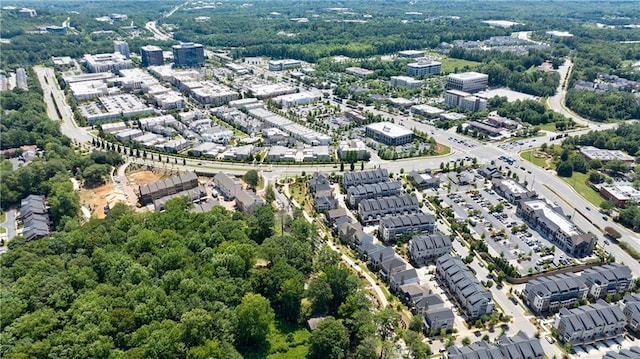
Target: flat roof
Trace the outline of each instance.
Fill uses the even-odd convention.
[[[377,123],[373,123],[366,126],[366,127],[378,132],[384,133],[388,136],[393,137],[399,137],[409,135],[414,133],[405,127],[388,122],[379,122]]]
[[[488,75],[476,72],[463,72],[465,73],[450,74],[448,77],[450,78],[462,80],[483,79],[488,78]]]
[[[534,200],[530,201],[526,201],[525,203],[534,210],[542,210],[543,215],[551,222],[555,223],[563,232],[569,235],[577,235],[581,234],[576,230],[575,224],[566,217],[551,208],[548,203],[542,200]]]

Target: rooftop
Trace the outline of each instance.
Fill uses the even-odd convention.
[[[413,132],[405,127],[388,122],[379,122],[377,123],[373,123],[366,126],[368,128],[385,134],[391,137],[400,137],[402,136],[411,135]]]

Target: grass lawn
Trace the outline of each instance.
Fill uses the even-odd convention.
[[[4,227],[0,227],[0,234],[2,234],[6,233],[6,229]]]
[[[538,150],[527,150],[529,151],[524,151],[520,154],[523,159],[528,161],[539,167],[543,168],[547,168],[547,166],[546,162],[547,158],[541,158],[533,156],[533,153],[537,151]],[[553,164],[551,162],[551,168],[553,168]]]
[[[450,147],[443,144],[438,143],[436,146],[436,154],[437,156],[442,155],[446,155],[450,153],[451,152],[451,148]]]
[[[2,223],[6,221],[6,212],[2,211],[0,214],[0,223]]]
[[[538,127],[542,130],[544,131],[555,132],[564,132],[562,131],[558,131],[555,126],[555,123],[552,122],[548,123],[539,125],[535,125]]]
[[[442,73],[451,73],[455,72],[457,67],[457,72],[462,72],[464,67],[468,66],[471,70],[481,64],[480,62],[470,61],[467,60],[450,58],[447,57],[442,59]]]
[[[561,178],[570,185],[581,195],[599,209],[600,205],[604,200],[600,195],[587,184],[588,175],[578,172],[574,171],[571,178]]]
[[[273,359],[292,359],[303,358],[307,355],[308,349],[308,341],[310,334],[309,330],[305,326],[299,325],[293,325],[280,320],[276,320],[267,339],[267,346],[256,352],[246,353],[245,358],[250,359],[260,359],[264,358]]]

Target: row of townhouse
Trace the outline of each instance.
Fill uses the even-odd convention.
[[[627,329],[632,333],[636,335],[640,334],[640,294],[636,294],[624,297],[624,303],[623,314],[625,315],[627,323]]]
[[[379,221],[386,216],[398,216],[419,213],[420,210],[418,201],[416,197],[411,195],[402,195],[398,196],[392,196],[373,199],[367,199],[360,202],[358,206],[358,216],[362,224],[373,224]]]
[[[16,218],[23,226],[22,236],[28,241],[35,240],[50,235],[50,224],[49,209],[46,203],[45,196],[32,194],[21,200],[19,213]]]
[[[398,181],[392,181],[390,182],[382,182],[370,184],[361,184],[349,187],[347,190],[347,203],[350,208],[357,208],[361,200],[398,195],[402,192],[402,184]]]
[[[154,182],[147,185],[139,186],[139,202],[142,204],[147,204],[166,196],[172,195],[177,193],[195,188],[198,186],[198,182],[196,174],[193,172],[186,172],[171,177],[165,180]]]
[[[423,235],[419,235],[412,238],[409,242],[409,255],[412,262],[419,266],[422,266],[429,262],[433,261],[434,259],[450,253],[452,248],[452,242],[449,236],[438,233],[437,234]]]
[[[522,293],[523,300],[536,314],[557,312],[561,307],[570,307],[588,298],[595,300],[614,294],[623,294],[632,289],[634,283],[631,271],[628,266],[616,263],[589,268],[579,276],[573,273],[568,273],[542,277],[531,280],[527,283]]]
[[[479,341],[463,347],[451,346],[444,355],[444,359],[541,359],[545,357],[545,353],[538,338],[529,338],[524,332],[520,331],[515,336],[511,337],[504,335],[497,339],[496,344],[492,345],[485,341]]]
[[[316,211],[321,213],[336,209],[338,206],[338,201],[334,195],[333,189],[330,184],[329,178],[323,173],[316,172],[312,175],[311,182],[311,191],[314,199],[314,203]]]
[[[389,181],[389,174],[386,169],[378,168],[378,169],[356,172],[346,172],[343,174],[342,181],[343,188],[346,190],[352,186],[385,182]]]
[[[448,254],[444,254],[436,260],[436,275],[442,284],[444,284],[455,299],[462,312],[466,314],[468,320],[473,320],[485,314],[491,314],[493,310],[494,306],[492,294],[482,286],[476,278],[474,273],[465,265],[461,258]]]
[[[400,216],[389,216],[381,218],[378,228],[378,235],[381,240],[386,243],[390,243],[394,242],[401,237],[410,237],[417,234],[430,234],[434,233],[436,220],[434,215],[420,212],[418,213]]]
[[[555,316],[554,328],[556,329],[559,341],[573,346],[594,343],[598,341],[604,341],[615,338],[623,334],[626,323],[626,318],[621,308],[614,304],[609,304],[602,300],[598,300],[596,303],[584,305],[573,309],[562,308],[559,313]]]

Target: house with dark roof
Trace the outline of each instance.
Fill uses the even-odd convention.
[[[222,172],[220,172],[214,176],[214,182],[216,186],[220,192],[227,201],[235,199],[237,193],[243,189],[242,183],[235,176],[226,174]]]
[[[400,194],[402,190],[402,184],[398,181],[393,181],[389,182],[384,182],[369,184],[360,184],[347,188],[347,203],[350,208],[357,208],[357,207],[361,200],[382,197],[386,197]]]
[[[407,263],[400,257],[396,255],[393,257],[386,260],[381,263],[379,273],[381,277],[385,280],[389,279],[390,275],[392,275],[397,272],[405,270],[407,267]]]
[[[511,337],[503,336],[497,339],[495,346],[483,341],[474,342],[468,346],[460,347],[454,346],[450,347],[444,355],[445,359],[540,359],[544,358],[545,354],[539,339],[535,338],[529,338],[524,332],[520,331],[516,335]]]
[[[171,177],[164,180],[155,182],[145,185],[139,186],[139,194],[140,192],[139,202],[144,205],[166,196],[173,195],[177,193],[192,189],[198,186],[197,175],[193,172],[185,172]]]
[[[331,185],[329,179],[326,174],[318,172],[317,172],[312,175],[310,182],[311,191],[315,194],[317,192],[322,191],[331,190]]]
[[[606,353],[603,357],[602,359],[636,359],[640,358],[640,346],[636,346],[626,349],[622,349],[618,352],[611,351]]]
[[[378,234],[381,240],[386,243],[390,243],[395,242],[400,236],[410,237],[416,234],[430,234],[434,233],[436,220],[434,215],[421,212],[399,216],[386,216],[381,219],[378,228]]]
[[[390,289],[394,292],[398,292],[401,286],[408,284],[419,284],[419,277],[417,272],[415,268],[408,268],[410,269],[401,270],[394,273],[390,274]]]
[[[396,216],[412,214],[419,212],[419,204],[417,198],[411,195],[401,195],[399,196],[393,196],[370,199],[367,199],[360,202],[358,206],[358,214],[360,222],[364,224],[373,224],[379,222],[382,217],[389,216]]]
[[[414,302],[412,309],[412,313],[415,315],[424,315],[427,311],[436,309],[444,307],[444,302],[440,296],[436,294],[425,293],[425,295],[419,299]]]
[[[426,294],[427,296],[429,291],[427,288],[415,283],[411,283],[409,284],[401,285],[398,290],[398,294],[399,298],[411,308],[419,301],[425,297]]]
[[[412,262],[419,266],[422,266],[438,257],[442,256],[443,254],[450,253],[452,247],[452,243],[449,236],[438,233],[437,234],[423,235],[419,235],[412,238],[409,242],[408,249],[409,247],[409,255]]]
[[[427,333],[431,332],[435,333],[439,333],[443,330],[448,331],[446,332],[453,330],[455,318],[453,311],[449,308],[443,307],[428,310],[424,313],[423,317],[423,321],[424,331]]]
[[[627,329],[631,332],[636,334],[640,334],[640,294],[636,294],[636,295],[624,297],[624,303],[623,314],[625,315],[627,323]]]
[[[615,338],[624,334],[624,328],[626,324],[626,318],[622,310],[616,304],[609,304],[600,299],[596,303],[584,305],[573,309],[562,308],[559,313],[555,316],[554,328],[556,329],[558,338],[563,344],[578,345],[591,344],[600,341],[604,341]]]
[[[434,188],[438,188],[440,184],[440,180],[437,176],[432,176],[430,171],[426,171],[425,173],[420,173],[414,170],[409,173],[409,178],[415,187],[417,189],[422,191],[427,189]]]
[[[525,304],[536,314],[557,312],[561,307],[569,307],[587,298],[588,288],[581,277],[573,273],[567,273],[541,277],[528,281],[522,293],[522,297]]]
[[[328,223],[333,226],[340,218],[344,218],[345,217],[350,218],[346,209],[342,208],[334,208],[334,209],[327,210],[325,214],[325,218],[327,222]]]
[[[198,187],[184,191],[178,192],[178,193],[162,197],[153,201],[153,204],[156,211],[160,212],[165,210],[166,203],[170,200],[175,198],[182,197],[186,197],[190,202],[195,203],[199,203],[207,198],[207,194],[205,186],[198,186]]]
[[[378,243],[373,243],[373,241],[369,241],[365,240],[360,244],[356,246],[356,250],[361,258],[366,261],[369,261],[373,257],[377,255],[385,248],[390,248],[382,245]]]
[[[389,174],[386,169],[378,168],[378,169],[356,172],[345,172],[343,175],[342,182],[343,188],[347,189],[351,186],[376,183],[385,182],[389,181]]]
[[[454,257],[449,254],[445,254],[436,260],[436,277],[448,290],[451,295],[456,299],[456,303],[469,320],[473,320],[485,314],[491,314],[493,310],[494,306],[492,295],[486,288],[480,284],[475,275],[464,263],[460,257]]]
[[[22,223],[23,227],[22,236],[28,241],[35,240],[47,236],[51,234],[50,225],[50,218],[44,196],[32,194],[21,200],[20,209],[16,218],[18,222]]]
[[[380,246],[381,248],[377,251],[368,255],[368,257],[366,260],[371,268],[374,270],[379,270],[383,262],[396,256],[396,255],[392,247]]]
[[[348,222],[350,223],[345,223],[341,224],[338,228],[338,237],[342,243],[351,244],[354,242],[354,237],[357,232],[362,232],[362,228],[361,224],[357,223],[352,223]]]
[[[589,289],[588,296],[592,299],[597,299],[606,297],[607,295],[622,294],[632,289],[634,284],[633,280],[633,276],[629,267],[625,265],[617,263],[613,263],[594,267],[584,270],[581,277]]]
[[[252,215],[258,207],[263,206],[265,203],[261,198],[257,196],[255,192],[248,190],[242,190],[236,193],[236,207],[237,211],[241,212],[244,216]]]
[[[316,191],[313,195],[314,199],[314,203],[316,211],[321,212],[325,212],[337,208],[338,204],[338,200],[334,197],[333,190],[329,189],[330,190],[324,190]]]

